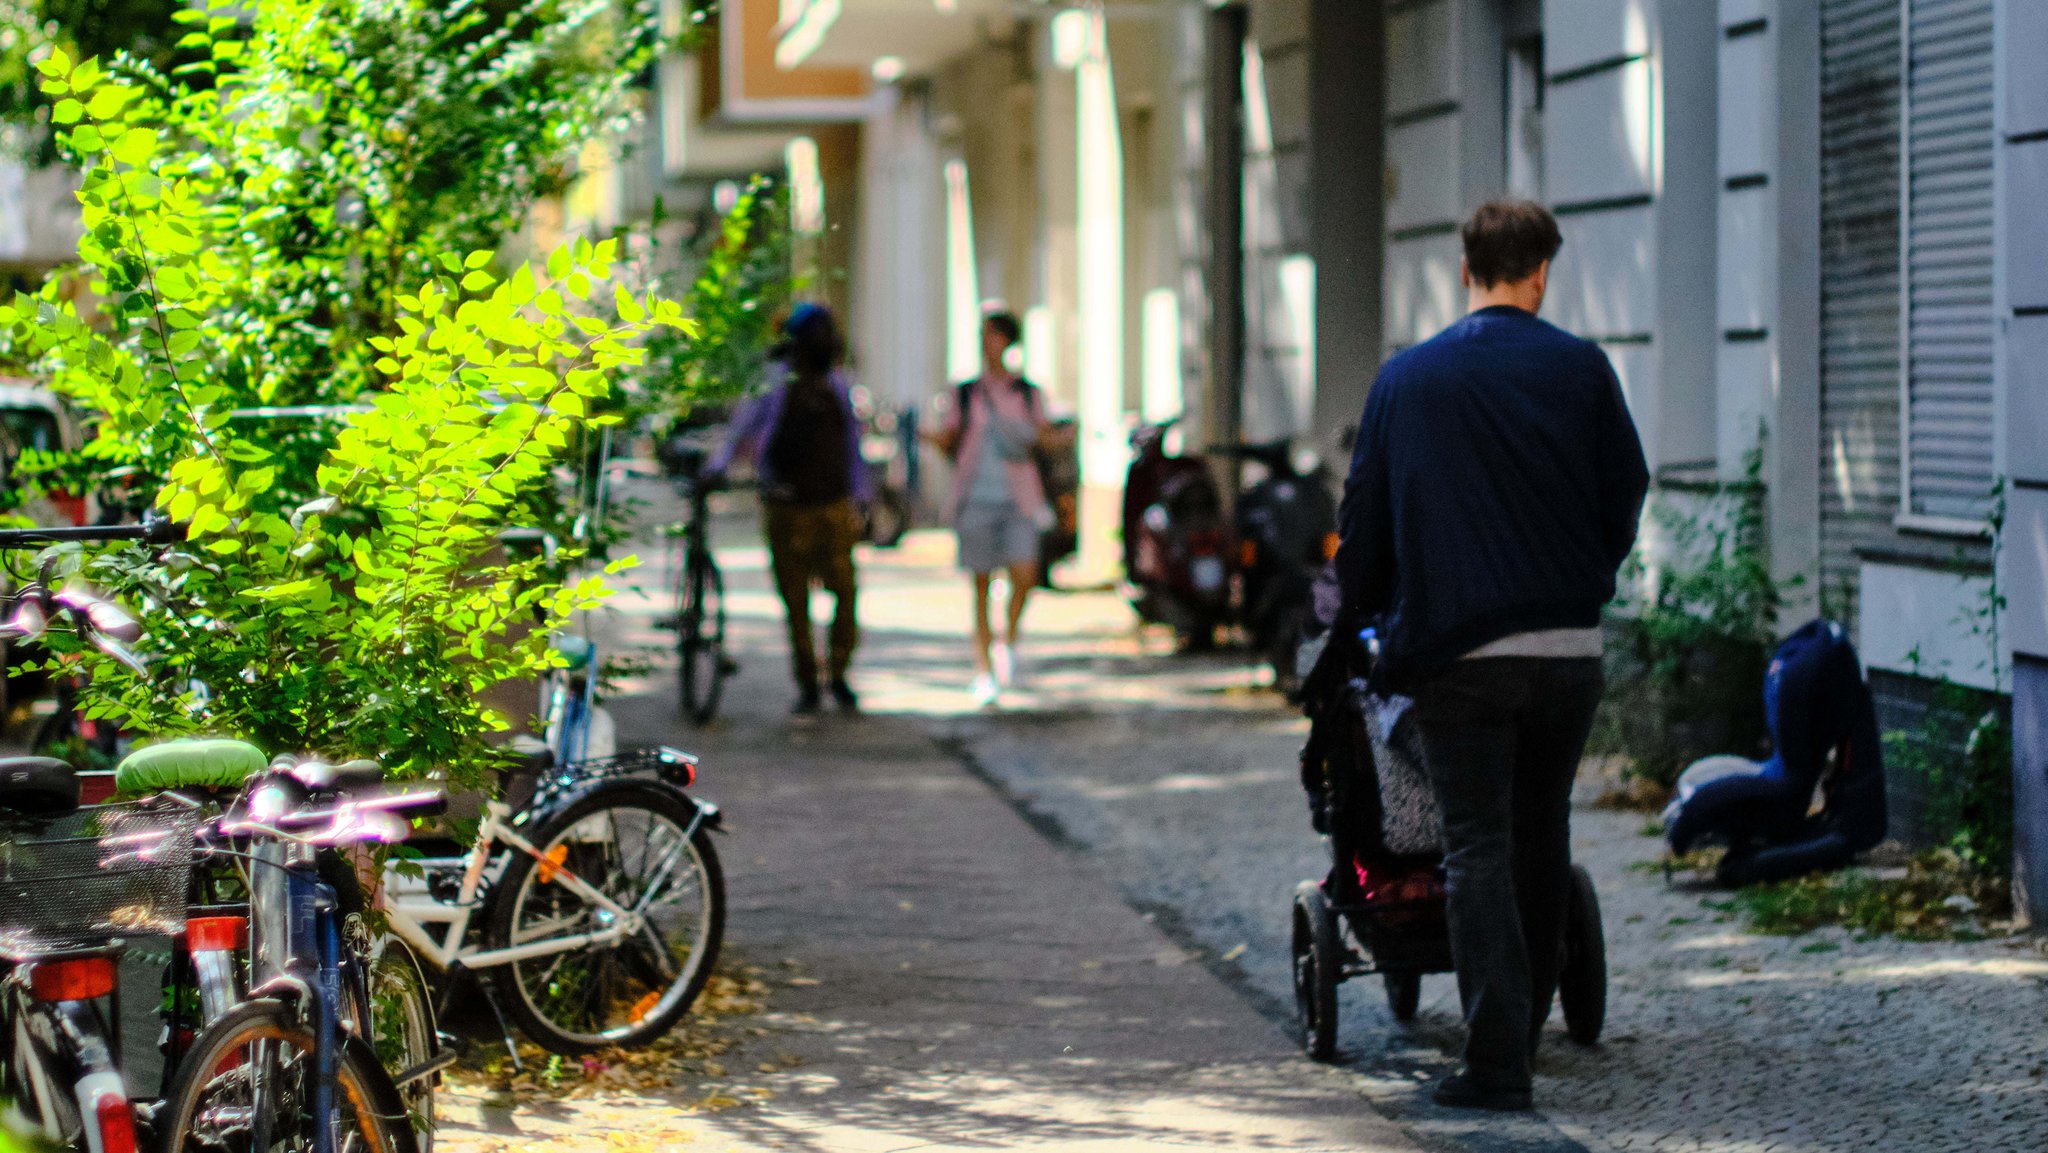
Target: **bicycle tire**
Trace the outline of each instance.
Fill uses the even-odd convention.
[[[645,893],[627,894],[613,849],[629,844],[636,827],[626,819],[636,811],[646,816],[637,826],[643,868],[652,852],[657,819],[671,829],[679,862],[687,864],[697,880],[697,908],[658,927],[665,935],[687,927],[695,932],[677,963],[672,940],[649,950],[645,933],[611,946],[574,950],[494,967],[491,975],[505,1009],[530,1039],[553,1052],[575,1056],[613,1046],[633,1049],[666,1034],[694,1002],[709,977],[722,941],[726,905],[722,869],[693,802],[672,787],[650,781],[624,780],[601,785],[567,805],[526,836],[553,866],[569,869],[622,905],[647,904]],[[556,935],[593,931],[600,913],[544,873],[535,857],[514,851],[501,879],[491,889],[486,917],[486,947],[495,950]],[[660,975],[661,967],[673,967],[673,976]],[[573,957],[582,962],[564,970]]]
[[[316,863],[321,880],[335,889],[344,942],[360,982],[350,982],[342,1011],[352,1030],[369,1041],[381,1066],[393,1075],[419,1066],[438,1055],[440,1042],[431,985],[415,951],[403,940],[387,933],[373,936],[366,901],[355,866],[341,853],[331,849],[322,851]],[[435,1119],[434,1090],[441,1078],[436,1073],[398,1091],[408,1111],[420,1153],[431,1153]]]
[[[681,709],[685,718],[697,725],[707,724],[716,716],[722,696],[723,684],[730,668],[725,646],[726,620],[722,576],[708,548],[686,550],[686,573],[682,585],[683,594],[678,610],[678,650]]]
[[[315,1040],[296,1020],[296,1014],[276,1000],[260,999],[241,1003],[201,1031],[179,1066],[158,1118],[160,1153],[207,1153],[248,1143],[225,1140],[239,1117],[285,1122],[299,1131],[279,1134],[265,1149],[299,1153],[313,1149],[314,1136],[303,1091],[304,1057],[310,1054]],[[344,1032],[337,1064],[334,1104],[353,1118],[336,1136],[336,1153],[420,1153],[401,1096],[367,1042]],[[247,1105],[218,1099],[250,1084],[256,1072],[272,1063],[262,1055],[250,1060],[243,1051],[268,1043],[297,1048],[302,1062],[282,1073],[275,1100],[258,1102],[252,1089]],[[208,1118],[201,1110],[211,1102],[216,1112]]]
[[[394,1074],[419,1067],[437,1056],[440,1046],[431,990],[424,969],[413,949],[397,937],[387,936],[380,940],[377,955],[368,962],[367,981],[371,1023],[366,1034],[383,1067]],[[438,1072],[397,1088],[409,1116],[419,1153],[431,1153],[436,1120],[435,1090],[440,1078]]]

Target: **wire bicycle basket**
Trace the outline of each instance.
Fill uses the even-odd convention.
[[[196,836],[204,818],[198,810],[141,802],[90,806],[56,818],[12,819],[0,824],[0,954],[17,955],[96,945],[128,935],[172,935],[183,930]]]

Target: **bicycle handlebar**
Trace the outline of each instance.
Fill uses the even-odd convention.
[[[60,526],[19,529],[0,529],[0,549],[37,548],[52,544],[80,542],[91,543],[108,543],[122,541],[136,541],[161,544],[174,543],[185,538],[183,528],[160,514],[149,513],[137,524],[94,526]]]

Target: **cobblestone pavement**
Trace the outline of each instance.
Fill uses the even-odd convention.
[[[864,653],[856,677],[871,717],[792,727],[780,663],[779,613],[745,533],[725,552],[736,636],[747,667],[717,729],[677,734],[657,676],[616,706],[628,737],[664,736],[706,753],[703,794],[728,806],[733,949],[778,975],[761,1030],[725,1061],[735,1077],[667,1094],[501,1111],[458,1100],[439,1149],[462,1153],[529,1147],[772,1149],[1051,1148],[1377,1149],[1750,1151],[2039,1149],[2048,1103],[2048,959],[2027,940],[1937,944],[1750,935],[1640,865],[1658,853],[1639,816],[1580,809],[1574,850],[1595,875],[1604,906],[1612,982],[1606,1044],[1575,1049],[1554,1020],[1539,1067],[1539,1117],[1507,1119],[1437,1110],[1424,1097],[1457,1043],[1455,990],[1448,976],[1427,978],[1419,1022],[1396,1027],[1368,980],[1344,987],[1344,1066],[1319,1070],[1293,1049],[1284,921],[1292,886],[1326,867],[1306,819],[1293,764],[1303,726],[1230,657],[1171,657],[1164,638],[1134,634],[1127,610],[1108,593],[1047,595],[1031,609],[1027,691],[993,714],[970,709],[959,633],[967,601],[936,533],[870,559],[863,570]],[[644,636],[654,605],[626,599],[622,620]],[[695,1107],[709,1092],[742,1104],[720,1111]]]
[[[1347,1062],[1370,1096],[1422,1138],[1458,1146],[1580,1144],[1591,1150],[1735,1153],[1773,1151],[2041,1149],[2048,1124],[2048,959],[2034,938],[1957,942],[1858,941],[1834,929],[1791,938],[1751,934],[1709,905],[1717,894],[1668,886],[1660,872],[1644,868],[1661,850],[1641,816],[1580,806],[1575,816],[1575,853],[1594,875],[1603,903],[1611,981],[1606,1043],[1592,1051],[1571,1045],[1554,1016],[1539,1065],[1538,1102],[1553,1130],[1442,1132],[1439,1115],[1419,1103],[1421,1078],[1447,1068],[1458,1041],[1456,990],[1449,975],[1426,978],[1422,1014],[1412,1029],[1395,1025],[1368,979],[1345,986],[1341,1013]],[[1327,867],[1308,826],[1293,762],[1305,726],[1266,696],[1231,687],[1226,657],[1203,662],[1206,673],[1182,674],[1127,637],[1099,647],[1089,671],[1100,676],[1108,660],[1161,691],[1142,705],[1096,703],[1085,691],[1053,692],[1044,712],[958,718],[944,724],[949,740],[1040,826],[1083,852],[1124,894],[1280,1022],[1292,1018],[1284,919],[1293,885]]]

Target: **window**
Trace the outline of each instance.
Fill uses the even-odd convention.
[[[1993,0],[1904,0],[1902,129],[1901,332],[1901,527],[1975,535],[1986,527],[1995,475],[1993,264],[1993,80]]]
[[[1542,125],[1543,103],[1543,48],[1540,36],[1520,39],[1508,45],[1505,103],[1505,130],[1506,185],[1509,195],[1522,199],[1541,200],[1543,188],[1543,146]]]

